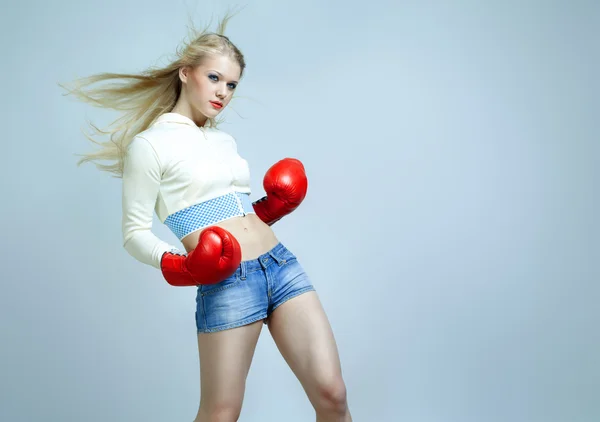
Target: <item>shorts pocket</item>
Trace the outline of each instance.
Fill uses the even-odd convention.
[[[233,275],[220,282],[214,284],[200,285],[199,291],[202,296],[206,296],[237,286],[242,281],[238,275]]]

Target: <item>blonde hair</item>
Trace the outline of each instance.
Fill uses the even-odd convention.
[[[147,129],[161,114],[171,111],[179,98],[181,87],[179,72],[180,67],[200,65],[207,56],[221,55],[226,54],[237,61],[243,73],[246,66],[243,54],[224,34],[228,22],[233,14],[227,13],[219,22],[215,32],[208,32],[206,27],[200,31],[190,28],[189,41],[185,41],[176,51],[176,58],[167,66],[160,68],[150,68],[138,74],[124,73],[102,73],[79,79],[74,82],[75,86],[71,88],[60,85],[68,91],[66,95],[73,94],[79,99],[92,105],[122,111],[123,115],[110,124],[108,129],[102,130],[92,123],[89,124],[96,136],[108,135],[109,140],[101,142],[95,140],[92,135],[84,134],[90,141],[100,146],[99,150],[85,154],[79,154],[83,157],[78,161],[78,165],[93,161],[98,169],[111,173],[120,178],[123,172],[123,160],[128,146],[135,135]],[[101,87],[91,88],[91,85],[110,80],[117,81]],[[215,127],[219,124],[214,118],[209,118],[206,125],[210,127]],[[113,161],[113,164],[101,164],[100,161]]]

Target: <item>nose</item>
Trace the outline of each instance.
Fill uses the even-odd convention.
[[[226,94],[224,91],[224,88],[220,87],[216,89],[216,96],[221,100],[225,98]]]

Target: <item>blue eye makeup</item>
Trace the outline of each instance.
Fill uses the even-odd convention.
[[[218,81],[219,79],[218,75],[214,74],[209,74],[208,77],[213,81]],[[237,87],[237,83],[230,83],[226,85],[228,86],[228,88],[233,90],[234,89]]]

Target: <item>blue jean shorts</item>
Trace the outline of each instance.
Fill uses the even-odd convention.
[[[278,243],[274,248],[253,260],[242,261],[234,274],[221,282],[215,284],[198,286],[196,300],[196,324],[198,332],[214,332],[237,327],[261,320],[266,324],[266,318],[280,305],[292,298],[306,292],[315,290],[312,283],[294,254],[287,249],[283,244]]]

